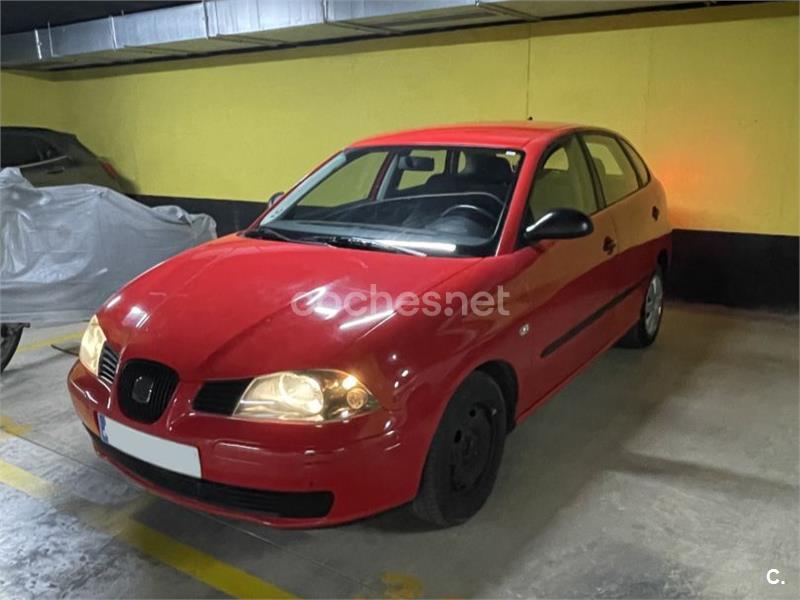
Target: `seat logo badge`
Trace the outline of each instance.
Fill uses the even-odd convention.
[[[526,336],[529,332],[530,330],[530,326],[528,323],[524,323],[519,329],[519,335],[522,337]]]
[[[148,404],[150,401],[153,393],[154,385],[154,380],[144,375],[136,377],[134,381],[131,394],[133,400],[140,404]]]

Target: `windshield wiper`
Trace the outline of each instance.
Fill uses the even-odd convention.
[[[312,239],[306,238],[292,238],[271,227],[262,225],[255,229],[249,230],[244,233],[246,237],[269,240],[275,240],[288,242],[325,245],[373,250],[385,250],[417,256],[428,256],[424,252],[378,240],[339,235],[329,236],[316,236]]]
[[[324,243],[305,238],[293,238],[288,236],[269,226],[262,225],[254,229],[243,232],[245,237],[268,240],[283,241],[293,243],[298,243],[324,245]]]
[[[423,252],[400,245],[396,245],[389,242],[365,238],[361,238],[349,236],[329,236],[331,237],[318,238],[332,246],[372,250],[385,250],[417,256],[428,256]]]

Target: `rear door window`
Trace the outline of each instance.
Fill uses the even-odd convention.
[[[610,205],[620,200],[638,189],[639,184],[636,172],[625,152],[615,138],[601,134],[585,134],[583,138],[594,165],[595,170],[600,181],[606,204]]]

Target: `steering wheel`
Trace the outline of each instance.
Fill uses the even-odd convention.
[[[458,204],[447,209],[440,214],[438,218],[443,218],[452,213],[458,210],[468,210],[476,212],[476,213],[495,224],[497,217],[486,210],[477,206],[468,204]]]

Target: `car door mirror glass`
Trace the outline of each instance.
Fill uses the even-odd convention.
[[[578,210],[567,208],[558,208],[545,214],[533,224],[526,228],[524,235],[525,239],[531,244],[546,239],[568,239],[586,236],[593,232],[593,223],[587,215]]]

